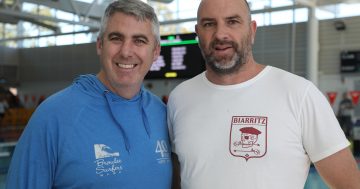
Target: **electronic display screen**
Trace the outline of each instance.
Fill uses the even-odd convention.
[[[156,79],[175,78],[179,78],[186,79],[191,78],[197,75],[205,70],[205,62],[202,56],[198,43],[197,37],[195,33],[189,34],[179,34],[175,35],[161,36],[161,52],[159,57],[153,64],[145,78],[146,79]]]
[[[341,72],[359,72],[360,70],[360,51],[344,51],[340,53],[341,60],[341,64],[340,69],[341,67]]]

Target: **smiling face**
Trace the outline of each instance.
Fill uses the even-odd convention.
[[[107,88],[121,96],[130,98],[139,91],[144,78],[153,63],[159,55],[160,51],[160,45],[156,42],[151,23],[149,20],[143,21],[138,20],[133,16],[118,12],[114,14],[109,18],[103,37],[97,40],[97,54],[99,55],[102,68],[98,76],[98,77],[104,84]],[[132,94],[130,96],[122,94],[125,91]]]
[[[244,0],[203,0],[199,6],[197,24],[195,29],[199,39],[199,44],[208,68],[215,73],[219,75],[223,75],[236,73],[243,65],[247,63],[251,54],[251,50],[256,28],[256,23],[250,21],[249,11]]]

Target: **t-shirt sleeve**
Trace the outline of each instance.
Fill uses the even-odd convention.
[[[302,127],[303,133],[303,145],[310,158],[312,162],[316,162],[333,154],[347,147],[350,143],[346,138],[330,105],[328,101],[324,95],[311,83],[310,83],[304,96],[300,112],[299,120]]]
[[[6,188],[9,189],[47,189],[52,188],[52,184],[54,176],[55,163],[52,133],[49,131],[48,122],[45,115],[40,116],[35,114],[30,120],[16,146],[12,158],[9,170],[7,175]]]

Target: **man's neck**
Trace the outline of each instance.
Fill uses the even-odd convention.
[[[103,73],[99,73],[97,76],[100,81],[110,90],[114,93],[126,99],[131,99],[138,94],[141,89],[141,83],[140,83],[137,85],[119,85],[121,84],[114,86],[116,85],[111,84],[111,82],[107,79]]]

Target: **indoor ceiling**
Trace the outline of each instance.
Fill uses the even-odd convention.
[[[60,31],[56,23],[61,22],[71,24],[87,26],[92,30],[96,30],[98,27],[99,21],[104,10],[106,5],[113,0],[93,0],[92,3],[86,3],[81,1],[73,0],[0,0],[0,22],[16,24],[20,20],[26,21],[45,27],[54,31],[57,33]],[[80,17],[80,21],[73,21],[60,18],[45,16],[34,14],[27,12],[21,11],[20,5],[24,2],[43,5],[49,7],[67,12],[74,13]],[[296,0],[296,4],[302,6],[309,6],[313,7],[320,6],[343,3],[360,3],[360,0]],[[150,1],[156,2],[169,3],[174,0],[147,0]],[[261,1],[269,1],[267,0],[258,0]]]
[[[325,5],[333,4],[346,3],[359,3],[360,1],[360,0],[314,0],[316,1],[316,5],[320,6]]]
[[[55,26],[57,22],[62,22],[72,24],[76,24],[85,26],[89,26],[91,28],[97,28],[103,12],[104,12],[106,5],[114,0],[94,0],[90,3],[74,0],[0,0],[0,22],[7,23],[15,24],[21,20],[30,22],[50,29],[58,32],[58,28]],[[25,2],[28,3],[37,4],[63,11],[73,13],[79,16],[82,19],[78,21],[71,21],[59,18],[44,16],[39,15],[21,11],[20,5]],[[169,3],[174,0],[149,0],[154,2]]]
[[[359,3],[360,1],[360,0],[295,0],[296,3],[301,5],[312,6],[321,6],[334,4],[345,3]],[[268,0],[247,0],[250,1],[270,1]]]

